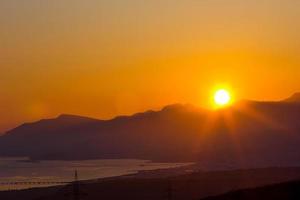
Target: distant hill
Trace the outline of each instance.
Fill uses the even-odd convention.
[[[288,101],[272,102],[241,101],[231,107],[214,111],[197,108],[193,106],[176,104],[168,106],[159,111],[150,111],[129,116],[123,116],[110,120],[100,120],[70,115],[62,115],[54,119],[48,119],[22,125],[8,132],[0,138],[0,156],[28,156],[34,159],[80,159],[103,158],[135,158],[162,161],[198,161],[206,169],[271,166],[288,166],[300,164],[300,104]]]
[[[171,105],[157,112],[151,111],[136,114],[132,116],[123,116],[110,120],[105,121],[92,119],[79,116],[66,115],[62,115],[54,119],[41,120],[37,122],[24,124],[8,132],[0,138],[0,156],[29,156],[34,159],[79,159],[102,158],[139,158],[161,160],[176,160],[180,159],[191,160],[185,154],[186,149],[189,148],[186,141],[181,140],[180,134],[187,130],[190,133],[197,134],[190,129],[194,129],[196,124],[191,121],[200,117],[202,112],[191,106],[175,105]],[[191,140],[190,135],[184,140]],[[190,123],[191,127],[188,127]]]
[[[298,93],[297,93],[294,94],[290,97],[284,100],[284,101],[289,102],[291,102],[300,103],[300,92]]]

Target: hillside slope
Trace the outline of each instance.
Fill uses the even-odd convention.
[[[198,161],[209,168],[216,167],[220,163],[229,167],[289,166],[300,164],[300,102],[266,102],[242,101],[229,108],[213,111],[201,109],[188,105],[174,105],[168,106],[159,111],[150,111],[130,116],[125,116],[105,121],[70,115],[63,115],[53,119],[43,120],[33,123],[21,125],[0,137],[0,156],[28,156],[34,159],[79,159],[102,158],[133,158],[170,161]]]

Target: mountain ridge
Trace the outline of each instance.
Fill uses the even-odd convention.
[[[283,101],[288,102],[300,103],[300,92],[297,92],[295,93],[291,96],[288,98],[283,100]]]
[[[47,119],[25,124],[9,131],[5,135],[0,137],[0,156],[27,156],[33,159],[94,159],[131,158],[161,161],[198,161],[208,168],[217,167],[221,162],[228,167],[255,166],[270,166],[298,164],[300,137],[300,126],[299,122],[300,116],[300,104],[281,102],[270,102],[245,101],[229,107],[212,111],[189,105],[177,104],[167,106],[158,111],[151,110],[129,116],[121,116],[108,120],[102,120],[68,114],[64,114],[52,119]]]
[[[50,118],[37,120],[37,121],[30,122],[26,122],[18,126],[3,133],[4,134],[14,129],[24,125],[30,125],[36,123],[37,123],[48,120],[72,120],[77,119],[100,121],[110,121],[118,119],[122,119],[126,118],[135,117],[141,116],[147,114],[151,114],[156,113],[162,111],[166,111],[180,109],[193,110],[212,111],[214,110],[210,110],[195,106],[191,104],[186,104],[176,103],[174,104],[167,105],[158,110],[152,110],[150,109],[143,112],[139,112],[129,115],[122,115],[116,116],[110,119],[99,119],[97,118],[80,115],[63,113],[58,115],[57,117]],[[245,100],[241,100],[237,102],[236,101],[236,105],[243,104],[247,103],[245,104],[266,103],[266,104],[270,103],[295,102],[296,100],[300,102],[300,92],[297,92],[292,95],[288,98],[285,99],[281,101],[267,101]],[[223,108],[223,109],[227,109],[231,107],[232,106],[228,107]]]

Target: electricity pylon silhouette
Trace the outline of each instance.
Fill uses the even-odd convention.
[[[69,186],[71,191],[65,194],[66,197],[70,197],[74,200],[80,200],[82,196],[88,195],[87,194],[80,191],[80,183],[81,185],[79,178],[78,179],[78,174],[77,170],[75,170],[74,175],[74,180]]]
[[[79,200],[80,198],[79,183],[78,178],[78,174],[77,170],[75,170],[74,179],[75,179],[73,183],[73,200]]]

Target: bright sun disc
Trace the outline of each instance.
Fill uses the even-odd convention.
[[[217,90],[215,93],[214,98],[215,103],[219,106],[224,106],[230,103],[231,98],[229,93],[228,91],[224,89],[219,89],[221,90]]]

